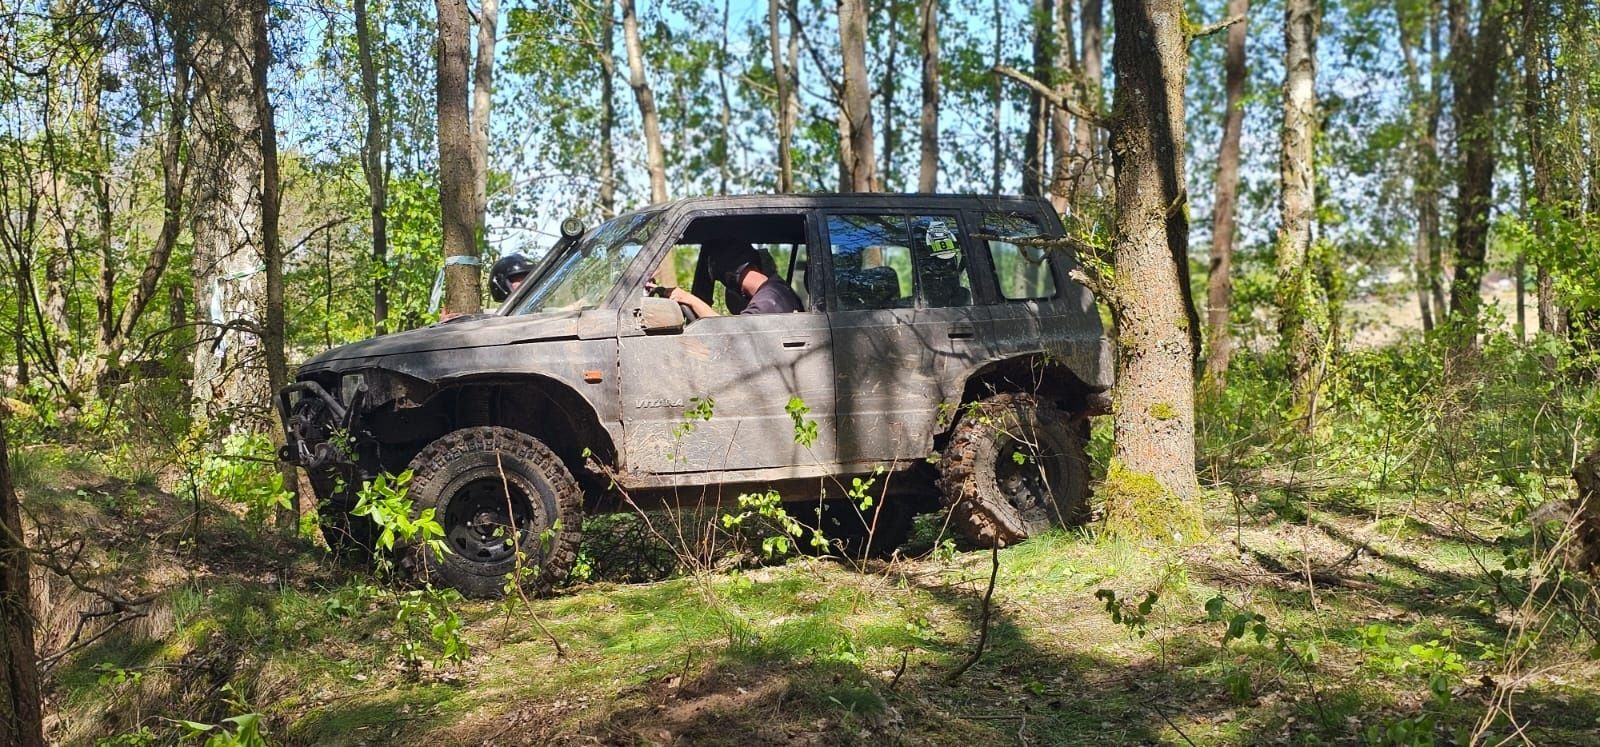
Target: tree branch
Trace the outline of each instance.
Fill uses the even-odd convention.
[[[1186,40],[1191,41],[1217,33],[1246,20],[1246,14],[1239,14],[1210,25],[1191,28],[1185,32]]]
[[[1040,81],[1008,65],[996,65],[990,70],[995,74],[1014,79],[1032,90],[1048,103],[1100,128],[1108,127],[1100,113],[1092,112],[1065,94],[1052,88]]]

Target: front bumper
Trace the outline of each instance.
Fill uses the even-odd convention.
[[[350,464],[353,460],[338,448],[337,441],[351,433],[367,393],[366,383],[362,381],[347,391],[348,399],[341,401],[315,380],[302,380],[285,387],[276,397],[286,441],[278,454],[280,460],[310,470],[320,469],[339,464]]]

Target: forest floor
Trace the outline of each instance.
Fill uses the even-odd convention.
[[[239,713],[257,712],[272,744],[1240,744],[1389,742],[1470,733],[1484,716],[1490,744],[1515,734],[1535,744],[1600,744],[1600,662],[1578,642],[1529,650],[1515,645],[1550,619],[1499,598],[1493,571],[1505,564],[1486,496],[1358,493],[1294,483],[1293,475],[1258,474],[1259,483],[1212,494],[1205,505],[1213,536],[1177,551],[1159,551],[1063,531],[1001,551],[983,657],[953,682],[947,680],[978,642],[992,555],[980,550],[860,566],[821,558],[637,584],[587,583],[525,603],[455,602],[470,653],[460,663],[405,664],[407,647],[432,659],[426,623],[408,635],[395,610],[407,592],[380,589],[364,572],[338,568],[308,542],[282,543],[227,512],[207,512],[195,544],[192,504],[146,475],[119,480],[92,456],[45,445],[20,452],[18,478],[35,525],[88,538],[81,556],[103,584],[158,594],[149,611],[67,658],[48,659],[50,737],[65,744],[168,742],[180,719],[211,723]],[[50,610],[38,645],[46,655],[68,643],[78,614],[94,604],[58,579],[38,582]],[[1110,591],[1122,613],[1119,624],[1107,610]]]

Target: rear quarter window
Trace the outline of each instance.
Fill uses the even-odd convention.
[[[983,213],[979,235],[991,237],[982,240],[990,255],[1000,298],[1009,301],[1042,300],[1056,298],[1058,291],[1049,255],[1052,250],[1030,244],[1025,240],[1043,238],[1043,231],[1038,220],[1032,216],[1007,213]]]

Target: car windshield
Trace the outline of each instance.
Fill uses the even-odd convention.
[[[536,287],[518,301],[512,315],[549,311],[570,311],[596,308],[649,239],[657,223],[658,212],[641,212],[622,216],[602,224],[587,232],[558,258]]]

